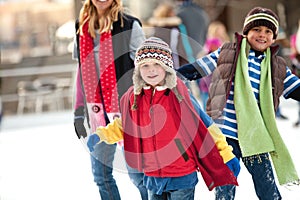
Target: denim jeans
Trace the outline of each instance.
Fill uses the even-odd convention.
[[[127,166],[128,174],[130,178],[132,183],[137,187],[140,193],[141,197],[142,200],[148,200],[148,193],[147,189],[143,184],[144,173],[140,172],[135,169],[131,168],[130,166],[126,165]]]
[[[158,195],[150,191],[149,192],[149,200],[194,200],[194,196],[195,188],[190,188],[192,189],[182,189],[165,192],[164,191],[162,195]]]
[[[93,152],[91,154],[92,171],[94,178],[94,180],[98,187],[101,198],[101,199],[106,200],[121,200],[120,196],[119,191],[114,178],[112,174],[113,168],[113,162],[116,149],[116,144],[112,145],[109,145],[103,142],[96,145]]]
[[[279,191],[276,185],[273,171],[272,167],[271,162],[267,153],[246,157],[242,157],[241,151],[237,141],[232,139],[227,138],[227,143],[233,147],[233,152],[238,159],[242,158],[242,160],[249,173],[251,174],[255,189],[257,197],[261,200],[278,200],[282,199]],[[236,189],[234,185],[229,185],[216,188],[216,200],[233,200],[235,196],[235,189]]]
[[[112,174],[113,168],[112,164],[113,162],[116,149],[116,144],[112,145],[109,145],[103,142],[98,144],[94,147],[94,151],[91,155],[92,166],[92,170],[94,178],[94,180],[98,186],[101,199],[114,200],[121,200],[120,195],[114,178]],[[137,187],[139,191],[141,196],[141,200],[148,200],[148,192],[146,188],[143,184],[143,180],[144,174],[139,172],[134,169],[127,166],[129,176],[133,184]]]

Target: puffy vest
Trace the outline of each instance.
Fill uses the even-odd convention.
[[[232,82],[235,74],[237,61],[239,55],[241,43],[243,37],[236,32],[236,43],[226,43],[221,47],[221,51],[218,60],[218,66],[215,70],[212,75],[212,79],[209,90],[209,98],[207,104],[207,112],[214,120],[221,116],[224,108],[225,108],[227,99],[229,94]],[[284,88],[284,80],[286,76],[286,64],[285,60],[281,57],[276,55],[280,46],[270,46],[271,54],[271,62],[272,84],[272,88],[274,109],[277,110],[280,100],[279,99],[283,92]]]

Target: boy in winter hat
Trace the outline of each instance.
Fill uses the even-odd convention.
[[[121,98],[122,123],[119,118],[105,128],[98,128],[96,135],[100,138],[100,142],[114,143],[124,138],[124,148],[126,161],[129,166],[145,173],[144,184],[148,188],[149,199],[162,199],[166,198],[174,200],[193,200],[195,187],[198,181],[197,171],[200,171],[209,190],[217,186],[231,184],[237,185],[236,178],[240,168],[239,163],[232,152],[232,147],[228,146],[224,136],[210,118],[201,109],[197,101],[189,93],[184,83],[177,77],[173,68],[172,53],[167,43],[156,37],[151,37],[144,42],[136,52],[133,85]]]
[[[223,133],[226,135],[228,143],[233,146],[234,152],[237,158],[242,159],[248,171],[252,176],[257,196],[261,199],[281,199],[281,196],[276,185],[271,162],[272,161],[280,184],[285,184],[299,180],[294,164],[277,128],[275,117],[275,112],[279,104],[279,99],[282,94],[286,98],[290,98],[300,101],[300,82],[299,78],[293,75],[286,64],[284,59],[276,55],[278,50],[278,46],[273,46],[278,33],[279,24],[278,16],[270,9],[259,7],[254,7],[248,14],[245,19],[243,29],[243,35],[236,33],[236,43],[226,43],[217,50],[199,59],[194,63],[185,65],[179,68],[178,72],[189,80],[194,80],[212,74],[212,80],[209,92],[209,99],[207,105],[207,112],[221,128]],[[235,195],[235,186],[226,186],[216,188],[216,199],[234,199]]]

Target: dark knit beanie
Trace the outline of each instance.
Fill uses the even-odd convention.
[[[272,30],[272,31],[274,35],[273,39],[277,39],[276,38],[278,34],[279,24],[279,19],[277,15],[271,10],[267,8],[257,7],[256,7],[249,11],[249,12],[246,17],[244,22],[243,33],[245,35],[247,35],[249,31],[250,30],[255,27],[261,26],[265,26]]]

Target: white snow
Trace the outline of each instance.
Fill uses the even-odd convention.
[[[1,126],[0,137],[0,200],[80,200],[84,199],[93,200],[99,200],[100,198],[97,187],[93,181],[88,151],[80,140],[78,140],[73,127],[73,116],[71,111],[50,113],[18,116],[4,116],[3,122]],[[299,175],[300,173],[300,159],[298,146],[300,142],[300,128],[291,127],[298,117],[298,107],[297,102],[290,100],[283,100],[281,105],[282,113],[288,116],[290,120],[278,120],[278,126],[295,163]],[[122,163],[124,161],[119,150],[115,164],[116,168],[114,174],[123,200],[131,200],[140,199],[139,194],[137,190],[130,181]],[[236,200],[252,200],[257,199],[250,176],[242,164],[242,169],[238,179],[240,185],[237,189]],[[300,200],[300,186],[289,186],[291,187],[280,186],[279,189],[282,195],[283,199],[292,200]],[[195,199],[214,200],[214,192],[209,192],[203,182],[199,174],[199,182],[196,188]]]

